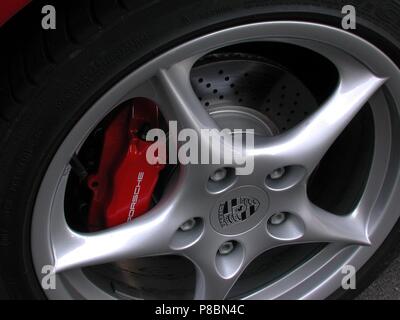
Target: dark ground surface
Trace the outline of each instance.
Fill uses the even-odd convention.
[[[359,300],[400,300],[400,257],[397,258],[385,271],[379,278],[358,297]]]

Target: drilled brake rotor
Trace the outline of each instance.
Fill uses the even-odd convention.
[[[207,109],[223,106],[240,106],[254,109],[262,113],[271,120],[280,132],[286,131],[299,123],[317,108],[317,103],[310,91],[300,80],[283,67],[258,56],[238,53],[225,53],[223,54],[212,54],[200,60],[194,67],[191,74],[193,87],[200,100]]]

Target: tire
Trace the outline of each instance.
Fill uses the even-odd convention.
[[[35,1],[1,30],[0,39],[9,45],[1,51],[0,100],[0,208],[0,290],[5,289],[4,298],[13,299],[46,299],[34,269],[31,246],[31,226],[33,209],[40,186],[54,155],[68,133],[89,108],[111,87],[133,71],[164,52],[199,36],[233,26],[264,21],[290,20],[314,22],[340,28],[342,16],[341,9],[348,2],[330,0],[268,1],[246,0],[218,1],[174,1],[85,0],[72,4],[68,1]],[[352,1],[357,9],[357,29],[352,32],[376,46],[400,67],[400,4],[396,1]],[[399,253],[400,227],[399,221],[384,242],[357,274],[357,291],[346,292],[338,289],[330,298],[354,298],[376,278],[379,274]],[[49,2],[57,8],[57,30],[45,31],[40,28],[40,8]]]

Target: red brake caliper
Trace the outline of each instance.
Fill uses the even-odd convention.
[[[115,117],[105,132],[103,148],[97,174],[88,177],[88,186],[94,192],[89,213],[89,229],[94,231],[119,225],[145,214],[150,208],[152,201],[152,196],[158,180],[160,172],[165,165],[150,165],[146,158],[146,152],[153,142],[147,142],[140,137],[147,129],[158,128],[160,124],[160,117],[158,107],[147,99],[138,98],[133,100],[133,106],[125,108]]]

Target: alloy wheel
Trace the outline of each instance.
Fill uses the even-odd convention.
[[[89,268],[132,259],[166,256],[183,257],[194,269],[184,274],[194,277],[193,293],[186,296],[197,299],[252,298],[272,299],[279,298],[326,298],[340,286],[342,267],[347,264],[359,268],[371,257],[393,227],[399,215],[389,208],[398,186],[398,150],[392,139],[397,129],[398,111],[394,102],[400,99],[397,87],[400,83],[400,74],[396,66],[378,49],[363,39],[340,30],[313,23],[283,21],[245,25],[223,30],[194,39],[166,53],[133,72],[108,91],[84,116],[67,136],[54,158],[42,183],[35,205],[32,228],[32,249],[35,268],[40,277],[42,265],[54,265],[57,273],[57,290],[47,292],[49,298],[146,298],[140,290],[122,291],[108,283]],[[198,131],[205,128],[220,129],[220,124],[256,123],[258,130],[255,147],[247,154],[255,159],[254,173],[248,176],[234,176],[230,172],[220,175],[226,168],[216,165],[181,165],[166,186],[160,201],[146,214],[127,224],[92,233],[81,232],[71,227],[66,218],[66,194],[71,171],[70,158],[79,153],[95,129],[111,111],[124,102],[139,97],[149,99],[158,105],[166,120],[177,120],[180,126]],[[369,135],[373,148],[364,154],[367,171],[359,180],[358,196],[348,212],[332,212],[311,200],[319,197],[309,186],[316,180],[323,161],[339,138],[366,108],[365,121],[372,121],[374,132]],[[288,72],[282,61],[277,63],[250,55],[230,54],[232,48],[253,43],[275,44],[299,47],[327,59],[336,71],[336,83],[326,85],[332,91],[325,97],[317,97],[296,77]],[[259,70],[269,70],[261,73],[274,80],[271,87],[282,89],[296,87],[297,104],[307,104],[299,117],[284,125],[277,120],[277,112],[268,115],[268,106],[257,110],[251,107],[261,103],[271,103],[272,97],[254,96],[245,91],[244,97],[236,95],[237,78],[252,77],[253,86],[262,86],[263,80]],[[248,272],[253,262],[265,254],[284,247],[300,247],[304,255],[290,260],[289,267],[280,274],[269,272],[269,280],[251,277]],[[239,198],[251,199],[255,211],[248,219],[222,227],[218,218],[220,206]],[[235,65],[246,66],[247,72],[238,74]],[[227,85],[214,85],[218,78]],[[324,185],[336,182],[323,180]],[[285,75],[285,85],[280,75]],[[188,221],[194,222],[187,228]]]

